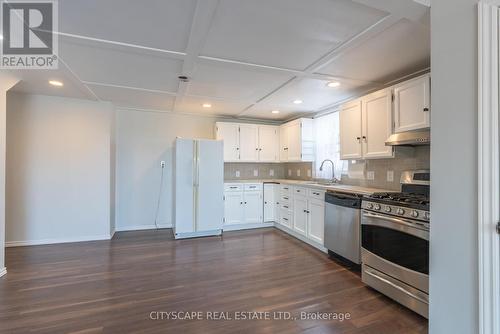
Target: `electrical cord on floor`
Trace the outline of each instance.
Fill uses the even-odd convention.
[[[157,206],[155,214],[155,218],[154,223],[157,231],[159,229],[158,224],[158,217],[161,200],[161,198],[163,186],[164,172],[165,166],[163,163],[161,167],[161,172],[160,185],[157,203]]]

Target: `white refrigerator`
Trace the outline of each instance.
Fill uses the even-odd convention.
[[[217,235],[222,233],[224,213],[224,174],[223,151],[223,142],[214,140],[190,139],[176,138],[174,156],[174,218],[173,231],[176,239]]]

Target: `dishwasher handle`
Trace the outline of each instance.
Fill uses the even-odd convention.
[[[325,202],[328,204],[338,205],[339,206],[352,208],[359,209],[361,208],[361,205],[362,197],[358,195],[353,194],[337,193],[326,193],[325,196]]]

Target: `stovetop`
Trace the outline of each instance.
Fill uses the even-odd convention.
[[[369,196],[367,196],[367,200],[380,203],[392,205],[417,209],[425,211],[429,211],[429,197],[423,194],[416,193],[398,192],[382,192],[378,193],[375,193]]]

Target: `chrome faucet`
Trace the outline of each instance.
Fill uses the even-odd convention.
[[[322,171],[323,171],[323,167],[325,162],[330,162],[332,165],[332,179],[329,181],[332,183],[337,183],[339,181],[335,176],[334,162],[333,161],[329,159],[324,159],[326,160],[323,160],[320,166],[319,170]]]

